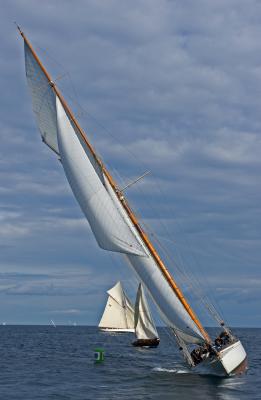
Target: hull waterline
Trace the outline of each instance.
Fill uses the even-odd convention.
[[[160,339],[159,338],[155,338],[153,339],[138,339],[131,344],[135,347],[137,347],[154,348],[155,348],[159,345],[160,341]]]
[[[130,328],[105,328],[99,327],[99,330],[103,332],[121,333],[134,333],[135,331],[134,329]]]
[[[244,348],[241,342],[239,340],[219,351],[217,355],[211,358],[207,359],[202,362],[202,367],[209,372],[213,372],[218,375],[223,376],[228,376],[239,375],[245,373],[248,367],[247,356]],[[201,365],[198,366],[201,367]]]

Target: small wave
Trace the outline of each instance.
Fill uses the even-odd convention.
[[[158,367],[154,367],[152,370],[155,372],[163,372],[179,374],[184,374],[189,373],[189,371],[184,369],[177,369],[179,368],[173,369]]]

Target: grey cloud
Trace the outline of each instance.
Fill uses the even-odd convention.
[[[253,274],[258,270],[260,255],[260,129],[260,94],[261,63],[260,24],[261,8],[259,2],[229,1],[210,2],[206,0],[195,1],[133,1],[131,6],[124,2],[113,0],[101,3],[93,0],[81,0],[76,3],[45,1],[43,5],[28,0],[7,2],[3,5],[1,22],[3,54],[1,61],[1,83],[4,94],[0,107],[1,123],[0,191],[1,197],[0,221],[1,271],[5,272],[8,267],[40,272],[56,268],[67,271],[77,265],[82,269],[88,264],[92,275],[98,275],[93,287],[98,287],[98,277],[108,270],[116,277],[119,273],[110,254],[99,250],[81,213],[69,190],[60,164],[41,143],[34,120],[24,74],[22,42],[11,22],[16,19],[32,41],[54,78],[65,75],[56,82],[61,86],[93,143],[121,185],[149,169],[152,174],[127,192],[127,196],[146,224],[150,225],[163,237],[171,240],[168,247],[176,257],[175,243],[188,263],[196,255],[204,271],[217,280],[216,268],[220,269],[222,275],[229,270],[231,276],[238,274]],[[59,293],[52,301],[58,302],[63,292],[73,293],[74,289],[57,279],[53,288],[48,279],[28,277],[21,283],[18,276],[11,282],[6,282],[8,293],[30,293],[37,298],[39,293]],[[63,308],[58,303],[53,309],[60,310],[81,309],[74,295],[74,303]],[[236,314],[236,305],[232,301],[233,292],[226,296],[231,316]],[[105,274],[102,284],[103,292],[111,282],[110,276]],[[218,298],[222,298],[224,285],[220,281]],[[81,301],[85,301],[85,289],[81,287]]]

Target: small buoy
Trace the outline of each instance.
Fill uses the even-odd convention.
[[[96,363],[100,363],[104,361],[104,350],[99,348],[96,348],[94,351],[94,358]]]

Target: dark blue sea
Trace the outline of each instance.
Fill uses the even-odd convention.
[[[191,399],[216,399],[229,400],[246,399],[250,400],[261,399],[261,329],[239,329],[233,330],[243,342],[248,353],[249,361],[249,370],[246,375],[238,377],[222,378],[211,375],[199,375],[188,370],[184,365],[173,340],[166,329],[159,329],[161,340],[160,346],[156,349],[138,349],[131,346],[132,334],[119,334],[115,335],[99,332],[96,327],[53,326],[0,326],[1,345],[0,366],[0,400],[7,400],[49,400],[130,399],[140,400]],[[105,349],[105,361],[101,364],[94,364],[94,350],[97,346]]]

